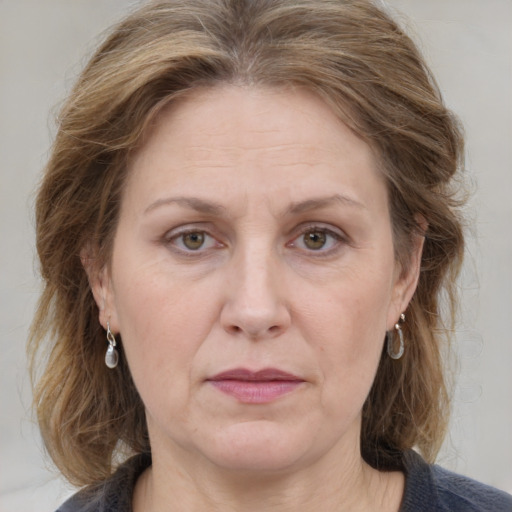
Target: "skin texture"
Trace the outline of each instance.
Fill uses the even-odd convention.
[[[375,375],[385,336],[406,308],[416,286],[422,242],[418,241],[406,274],[395,265],[386,186],[369,146],[342,124],[322,101],[306,91],[225,86],[197,91],[162,112],[131,161],[110,264],[96,274],[90,272],[91,283],[100,311],[100,322],[122,336],[122,357],[126,357],[146,410],[154,464],[141,478],[134,497],[135,510],[169,510],[169,504],[180,503],[180,510],[299,510],[398,510],[404,478],[395,473],[381,474],[364,464],[359,451],[361,410]],[[208,379],[221,372],[240,367],[254,371],[271,367],[296,375],[302,382],[290,392],[264,404],[246,403],[217,389]]]

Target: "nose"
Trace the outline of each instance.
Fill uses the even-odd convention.
[[[273,255],[271,250],[257,250],[253,248],[241,254],[231,262],[226,281],[226,297],[221,314],[220,320],[224,330],[233,335],[243,336],[255,340],[275,338],[287,330],[291,320],[283,274],[277,255]]]

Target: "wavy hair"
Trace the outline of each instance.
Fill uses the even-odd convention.
[[[368,0],[167,0],[145,4],[113,28],[81,73],[58,118],[58,130],[36,201],[36,237],[44,287],[32,326],[29,347],[38,420],[47,451],[61,472],[73,483],[81,485],[105,480],[124,455],[150,451],[144,408],[123,357],[116,371],[107,370],[103,361],[106,345],[97,310],[80,257],[83,248],[93,248],[98,267],[109,263],[129,157],[151,121],[164,106],[197,87],[211,87],[225,83],[255,86],[300,86],[320,96],[344,122],[371,146],[387,182],[396,259],[406,267],[419,216],[428,223],[418,286],[408,310],[404,329],[408,348],[399,362],[382,355],[376,378],[363,409],[361,452],[366,461],[382,470],[399,467],[399,453],[414,446],[431,462],[435,457],[445,433],[449,403],[443,368],[443,356],[456,302],[455,282],[463,256],[463,236],[456,178],[462,166],[463,144],[459,124],[443,103],[437,87],[415,45],[390,16]]]

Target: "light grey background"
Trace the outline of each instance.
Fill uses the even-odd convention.
[[[448,104],[459,114],[466,128],[468,175],[477,188],[471,204],[471,235],[467,260],[461,281],[463,297],[456,347],[459,355],[459,375],[454,397],[454,411],[451,430],[439,461],[447,467],[512,492],[512,168],[512,0],[392,0],[384,3],[391,9],[400,11],[399,17],[420,44],[438,79]],[[0,0],[0,359],[0,511],[52,511],[72,491],[46,468],[30,413],[30,388],[24,352],[27,333],[38,292],[34,246],[32,205],[35,188],[54,132],[52,112],[69,89],[77,73],[98,41],[97,35],[135,3],[119,0]]]

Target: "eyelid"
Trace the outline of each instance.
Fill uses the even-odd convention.
[[[165,231],[163,238],[169,240],[178,236],[189,233],[204,233],[213,236],[212,231],[214,231],[211,224],[207,222],[198,222],[190,221],[192,222],[181,223]]]
[[[284,246],[291,247],[295,247],[311,255],[319,257],[329,255],[339,249],[341,245],[345,245],[350,244],[350,239],[343,230],[331,224],[320,222],[307,222],[300,225],[293,229],[288,237],[288,241]],[[191,223],[178,226],[167,231],[162,238],[164,244],[169,246],[175,251],[186,256],[197,257],[204,254],[210,250],[226,247],[225,243],[219,240],[221,237],[212,233],[211,227],[207,226],[203,223]],[[297,247],[297,240],[306,233],[316,231],[324,233],[333,238],[336,242],[333,247],[325,249],[321,248],[317,250]],[[215,242],[208,247],[201,247],[196,250],[180,247],[173,242],[181,237],[191,233],[201,233]]]
[[[318,222],[313,222],[300,225],[297,229],[299,231],[294,234],[292,239],[286,245],[289,247],[297,247],[296,242],[298,239],[306,233],[316,231],[324,233],[334,238],[337,242],[334,247],[326,249],[320,249],[319,250],[298,248],[313,256],[317,256],[319,257],[331,254],[340,248],[340,244],[349,244],[349,238],[342,230],[331,225]]]
[[[330,234],[338,238],[348,240],[348,237],[344,231],[339,228],[328,223],[322,222],[315,222],[313,221],[300,224],[297,228],[294,229],[298,236],[307,232],[316,230],[322,232]]]
[[[198,256],[203,254],[209,250],[224,247],[225,245],[215,236],[211,233],[211,229],[207,229],[204,224],[198,223],[197,226],[192,223],[174,228],[166,232],[163,238],[164,243],[169,246],[175,251],[187,256]],[[201,247],[196,250],[180,247],[174,242],[179,239],[179,238],[192,233],[199,233],[204,234],[205,238],[211,238],[214,242],[213,246],[205,247]]]

